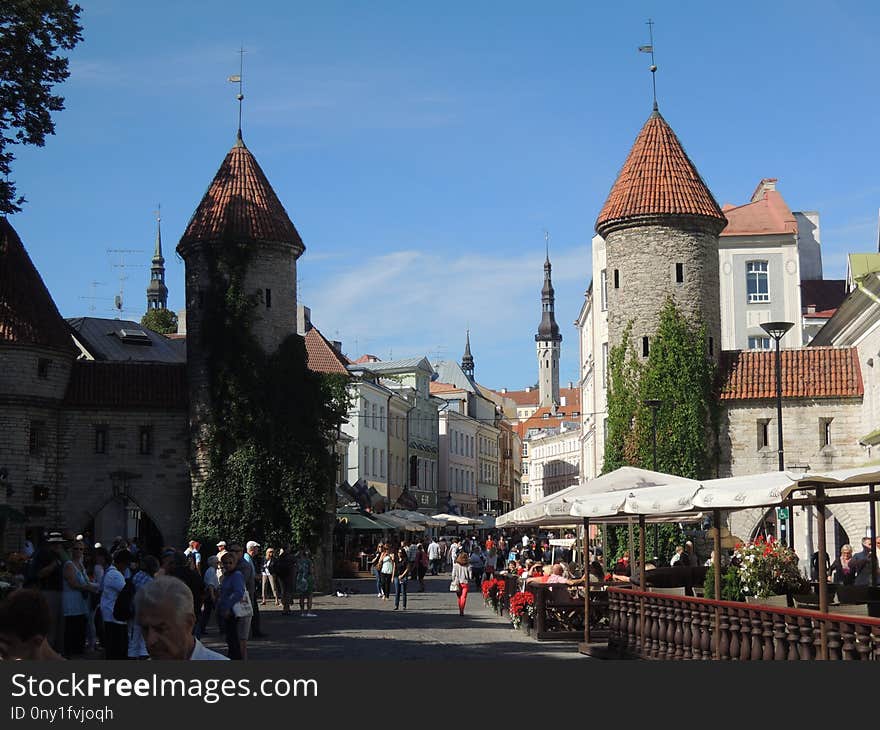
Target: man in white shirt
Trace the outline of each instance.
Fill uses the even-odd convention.
[[[428,547],[427,552],[431,570],[431,575],[438,575],[439,571],[440,557],[440,546],[435,537],[433,537]]]
[[[112,660],[127,659],[128,647],[128,640],[127,621],[120,621],[114,618],[114,609],[116,601],[126,582],[124,574],[128,569],[131,561],[131,555],[127,549],[122,549],[115,554],[112,565],[106,570],[103,580],[100,606],[104,628],[104,637],[105,659]]]
[[[207,648],[192,635],[196,618],[193,612],[193,596],[189,587],[179,579],[169,576],[163,576],[153,580],[137,592],[135,600],[135,610],[136,620],[140,627],[150,658],[158,660],[227,660],[228,658]]]

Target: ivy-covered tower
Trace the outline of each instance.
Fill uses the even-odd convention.
[[[610,348],[620,344],[626,325],[632,321],[632,340],[639,357],[647,357],[663,306],[669,297],[692,326],[702,321],[707,329],[709,354],[717,362],[721,340],[719,286],[718,236],[727,223],[723,213],[675,134],[655,105],[654,110],[642,128],[613,186],[596,222],[596,232],[605,239],[607,260],[604,282],[607,289],[608,332]]]
[[[162,251],[161,230],[161,219],[157,216],[157,230],[156,239],[153,257],[151,263],[151,275],[150,282],[147,289],[147,300],[148,310],[155,309],[166,309],[168,291],[165,282],[165,262]]]
[[[230,345],[223,342],[224,323],[237,320],[229,315],[231,307],[246,307],[251,333],[265,353],[273,353],[289,335],[296,333],[296,262],[304,250],[304,244],[256,159],[244,143],[239,129],[236,141],[224,160],[189,222],[176,248],[185,263],[187,334],[187,358],[191,439],[191,472],[193,489],[198,490],[206,475],[213,408],[209,365],[212,352]],[[228,295],[231,282],[243,293],[239,301],[231,302]]]
[[[539,375],[539,407],[548,407],[560,404],[559,383],[559,367],[562,336],[555,318],[555,295],[551,278],[551,265],[548,251],[544,265],[544,283],[542,289],[542,318],[535,338]]]

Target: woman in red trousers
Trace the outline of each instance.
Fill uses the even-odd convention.
[[[469,589],[470,574],[469,559],[465,552],[461,551],[458,555],[452,567],[452,581],[450,586],[450,590],[454,590],[457,595],[459,611],[460,615],[463,616]]]

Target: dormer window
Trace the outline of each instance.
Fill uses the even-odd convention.
[[[151,346],[152,342],[149,336],[145,331],[136,329],[126,329],[124,328],[119,330],[115,333],[122,342],[127,344],[131,344]]]

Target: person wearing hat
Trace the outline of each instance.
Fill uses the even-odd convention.
[[[256,585],[256,576],[261,574],[262,570],[262,560],[260,554],[260,544],[253,540],[246,542],[246,551],[242,558],[242,560],[250,564],[253,577],[248,586],[253,607],[254,613],[251,625],[251,638],[256,639],[265,638],[267,635],[260,630],[260,618],[258,604],[255,599]]]
[[[66,549],[68,542],[58,530],[49,533],[46,539],[40,547],[34,557],[34,573],[36,584],[47,600],[51,621],[50,633],[47,638],[53,650],[60,654],[64,649],[64,622],[62,610],[63,566],[70,558]]]
[[[217,553],[218,561],[222,559],[222,557],[227,551],[227,544],[225,540],[220,540],[216,545],[218,551]]]

